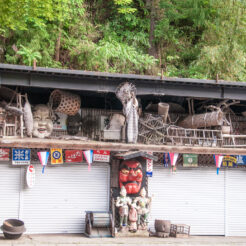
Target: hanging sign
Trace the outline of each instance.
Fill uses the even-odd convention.
[[[93,161],[98,162],[109,162],[110,160],[110,151],[100,150],[94,150],[93,153]]]
[[[58,148],[51,148],[51,164],[55,165],[56,164],[63,164],[63,162],[62,149]]]
[[[9,153],[10,149],[4,149],[0,148],[0,161],[9,161]]]
[[[26,181],[28,188],[33,188],[35,184],[35,169],[33,165],[29,165],[27,169],[26,176]]]
[[[66,150],[65,153],[65,161],[68,163],[74,163],[81,162],[83,161],[82,150]]]
[[[217,176],[219,174],[219,170],[221,166],[223,159],[224,156],[219,154],[218,155],[214,155],[213,154],[216,165],[217,169]]]
[[[196,154],[183,154],[183,167],[198,167],[198,155]]]
[[[37,153],[41,164],[43,166],[42,171],[43,174],[44,172],[45,167],[47,164],[49,156],[49,152],[39,152]]]
[[[237,158],[237,165],[241,166],[242,165],[246,165],[246,155],[238,155]]]
[[[236,167],[237,165],[237,156],[231,155],[228,155],[224,156],[222,164],[222,167]]]
[[[176,163],[178,159],[179,153],[177,153],[169,152],[168,155],[169,153],[169,157],[171,164],[172,170],[171,168],[172,172],[174,172],[176,171]]]
[[[152,177],[153,171],[153,160],[151,159],[146,159],[146,176],[148,177]],[[153,155],[153,152],[147,152],[147,154]]]
[[[88,151],[83,151],[84,156],[88,165],[88,171],[92,170],[91,169],[91,165],[93,161],[93,150],[86,150]]]
[[[30,158],[31,154],[30,156],[31,150],[29,149],[12,149],[12,164],[15,165],[30,165]]]

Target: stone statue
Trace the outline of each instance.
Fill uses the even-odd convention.
[[[135,198],[134,202],[132,203],[136,205],[136,207],[138,215],[138,229],[146,230],[148,225],[148,219],[150,211],[151,204],[152,198],[148,197],[146,197],[146,192],[145,188],[142,188],[140,192],[140,196]]]
[[[131,198],[127,196],[127,194],[126,190],[124,186],[122,186],[120,191],[120,195],[121,196],[117,197],[116,203],[116,207],[120,208],[119,209],[120,221],[120,226],[122,229],[122,226],[127,226],[128,224],[128,214],[129,210],[128,205],[130,205],[132,201],[131,202]]]
[[[40,138],[42,138],[49,137],[51,134],[53,130],[53,123],[51,117],[51,113],[50,109],[47,105],[41,104],[39,104],[35,106],[33,110],[33,133],[32,131],[33,136]]]

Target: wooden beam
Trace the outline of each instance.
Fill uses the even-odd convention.
[[[84,150],[88,149],[97,150],[123,151],[134,151],[138,150],[145,151],[166,153],[167,152],[187,153],[202,154],[214,154],[237,155],[246,155],[246,148],[229,148],[207,147],[199,147],[181,146],[159,145],[134,144],[118,143],[100,142],[92,141],[70,140],[47,139],[29,138],[18,139],[16,138],[2,138],[0,141],[0,147],[23,148],[52,148],[73,149],[77,149]]]

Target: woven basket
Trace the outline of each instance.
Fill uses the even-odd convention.
[[[50,96],[49,103],[54,111],[66,114],[72,116],[78,113],[79,110],[81,105],[81,100],[79,96],[75,94],[70,93],[65,91],[58,90],[54,90],[51,94]]]

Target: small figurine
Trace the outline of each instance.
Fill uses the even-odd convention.
[[[46,105],[42,104],[39,104],[35,106],[33,110],[33,130],[32,132],[33,136],[40,138],[42,138],[49,137],[51,134],[53,130],[53,123],[51,117],[51,112],[50,108]]]
[[[128,210],[128,205],[130,205],[132,201],[131,202],[131,198],[127,196],[127,194],[126,190],[124,186],[122,186],[120,191],[120,195],[121,196],[117,197],[116,203],[116,207],[120,208],[119,209],[120,221],[120,227],[127,226],[128,224],[128,214],[129,208]]]
[[[129,231],[132,232],[136,232],[137,230],[137,226],[138,216],[136,208],[136,204],[132,203],[130,207],[129,216]]]
[[[150,209],[152,198],[148,197],[146,197],[146,192],[145,188],[142,188],[140,192],[140,196],[136,198],[135,199],[133,203],[136,204],[136,208],[138,213],[138,229],[146,230],[148,225],[148,219],[150,211]]]

